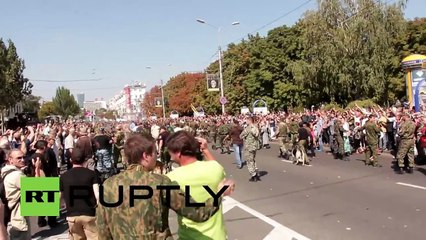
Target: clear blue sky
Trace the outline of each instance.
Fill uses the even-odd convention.
[[[0,16],[0,37],[13,40],[17,46],[19,55],[26,61],[25,77],[36,80],[56,80],[103,79],[97,82],[52,83],[34,82],[33,94],[41,96],[48,101],[54,96],[56,87],[65,86],[75,93],[84,92],[88,101],[100,98],[108,99],[120,91],[125,84],[135,81],[140,81],[146,84],[149,88],[160,83],[160,79],[166,80],[183,71],[199,71],[205,69],[214,59],[218,44],[217,31],[209,26],[198,23],[195,19],[200,18],[211,24],[223,27],[220,37],[221,45],[239,40],[304,3],[307,0],[179,0],[123,0],[119,1],[107,0],[1,0],[2,12]],[[305,11],[316,7],[316,0],[312,0],[301,8],[260,30],[260,35],[265,35],[267,31],[281,25],[291,25],[300,18]],[[422,17],[426,8],[426,0],[409,0],[406,14],[406,18]],[[239,21],[241,25],[231,26],[233,21]]]

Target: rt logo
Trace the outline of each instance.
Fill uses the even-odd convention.
[[[21,198],[20,202],[21,206],[21,216],[60,216],[60,184],[59,177],[22,177],[21,180]]]

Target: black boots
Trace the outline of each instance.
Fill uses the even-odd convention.
[[[257,173],[256,175],[251,177],[249,180],[250,182],[254,182],[261,181],[260,177]]]

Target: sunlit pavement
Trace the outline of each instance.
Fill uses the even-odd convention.
[[[249,209],[234,208],[225,213],[229,239],[306,239],[376,239],[424,239],[424,223],[426,219],[426,171],[425,166],[419,166],[413,174],[395,175],[391,167],[393,159],[390,154],[385,153],[378,157],[383,168],[366,167],[363,161],[365,156],[360,154],[352,155],[349,162],[334,160],[331,155],[323,153],[317,153],[317,157],[313,159],[310,166],[297,166],[288,161],[278,159],[278,145],[272,144],[272,148],[259,151],[257,157],[258,168],[264,175],[261,182],[248,182],[249,176],[247,168],[237,169],[234,163],[234,156],[225,154],[215,154],[226,169],[228,176],[236,181],[236,192],[232,197]],[[262,216],[256,216],[251,210],[258,212]]]
[[[383,167],[379,168],[368,167],[364,166],[364,155],[351,155],[351,161],[347,162],[332,159],[331,155],[320,153],[311,162],[312,166],[296,166],[289,162],[278,158],[278,148],[277,144],[272,144],[270,149],[259,150],[257,157],[258,167],[263,175],[261,182],[248,182],[249,176],[247,168],[237,169],[235,164],[233,154],[220,154],[218,150],[214,154],[225,168],[228,176],[236,181],[236,192],[224,201],[224,213],[229,240],[286,239],[290,240],[313,239],[343,239],[347,240],[370,239],[380,240],[405,239],[424,239],[424,225],[426,218],[426,166],[421,166],[411,175],[407,174],[399,175],[394,174],[391,167],[393,159],[389,154],[382,154],[379,159]],[[46,238],[53,235],[48,233],[55,231],[57,235],[67,232],[65,221],[61,232],[57,229],[50,230],[38,229],[35,219],[33,225],[34,233],[43,233],[43,239],[62,239],[57,236]],[[176,233],[177,220],[172,212],[170,220],[172,231]]]

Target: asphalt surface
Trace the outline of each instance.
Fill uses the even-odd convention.
[[[291,240],[312,239],[342,239],[346,240],[371,239],[377,240],[426,239],[426,232],[424,228],[426,221],[426,166],[419,165],[413,174],[397,175],[392,171],[392,156],[385,153],[378,157],[383,168],[366,167],[363,162],[364,155],[356,154],[351,156],[349,162],[335,160],[327,153],[317,153],[317,157],[313,159],[310,166],[297,166],[278,158],[278,145],[272,144],[272,148],[259,151],[257,157],[258,167],[262,175],[262,182],[249,182],[248,168],[236,169],[233,154],[220,154],[218,150],[214,153],[220,163],[225,167],[228,177],[236,181],[236,192],[224,201],[224,213],[229,240],[287,239]],[[66,232],[66,222],[62,222],[59,228],[51,229],[46,228],[38,229],[34,218],[32,230],[41,239],[63,239],[56,235]],[[172,213],[169,221],[174,234],[177,229],[177,219]]]

